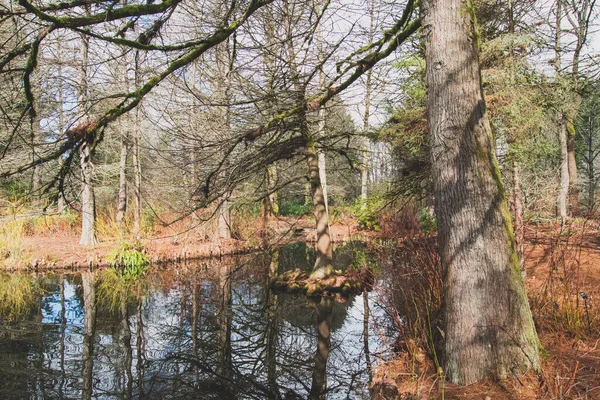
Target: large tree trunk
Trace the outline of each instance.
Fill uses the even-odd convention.
[[[427,107],[430,130],[431,155],[440,257],[445,273],[445,372],[452,382],[467,385],[489,377],[506,378],[513,364],[522,369],[539,367],[538,354],[539,344],[518,262],[511,220],[495,154],[495,149],[483,99],[478,59],[477,38],[470,13],[471,5],[461,0],[427,0],[424,4],[424,31],[426,46],[428,101]]]

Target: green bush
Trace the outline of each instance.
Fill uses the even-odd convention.
[[[434,233],[437,229],[436,221],[435,216],[431,214],[427,208],[422,208],[419,215],[419,220],[422,231],[428,234]]]
[[[280,210],[280,215],[285,216],[303,216],[309,213],[313,205],[309,205],[293,200],[290,201],[285,201],[281,202],[279,212]]]
[[[359,199],[354,206],[354,212],[360,229],[376,231],[380,231],[380,217],[385,204],[384,200],[379,196],[372,196],[367,198],[365,207],[363,207],[362,199]]]
[[[112,268],[119,272],[120,277],[124,280],[134,280],[144,275],[148,269],[151,260],[143,253],[144,249],[140,244],[136,244],[132,245],[128,243],[123,243],[120,247],[109,255],[108,261]]]

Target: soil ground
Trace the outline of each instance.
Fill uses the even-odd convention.
[[[5,262],[5,270],[30,269],[83,268],[92,266],[106,266],[110,254],[121,245],[118,240],[99,240],[98,244],[91,246],[79,246],[79,234],[73,230],[51,230],[31,236],[25,236],[22,240],[22,258],[13,262]],[[219,240],[208,240],[206,234],[201,230],[188,230],[175,228],[161,228],[149,238],[142,239],[141,242],[151,260],[156,263],[197,259],[231,254],[248,253],[264,249],[260,228],[246,235],[250,240],[223,239]],[[268,227],[269,246],[277,246],[298,241],[315,242],[314,222],[307,218],[283,217],[271,220]],[[333,224],[330,231],[334,242],[343,242],[352,237],[363,238],[372,234],[358,231],[356,223],[352,221]]]

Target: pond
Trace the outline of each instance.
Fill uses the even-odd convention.
[[[306,269],[312,263],[312,250],[303,245],[295,245],[267,254],[206,261],[151,270],[144,279],[124,282],[112,269],[71,273],[52,273],[36,275],[0,274],[0,299],[4,300],[0,340],[0,397],[7,398],[191,399],[301,399],[310,398],[345,399],[368,399],[373,363],[385,351],[389,329],[373,322],[386,312],[375,305],[377,293],[373,292],[349,298],[314,298],[274,293],[269,290],[269,272],[299,267]],[[352,261],[352,252],[339,252],[336,263],[342,267]]]

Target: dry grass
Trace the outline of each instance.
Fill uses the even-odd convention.
[[[440,370],[438,356],[442,341],[436,331],[441,304],[441,275],[433,241],[414,234],[397,247],[409,250],[396,249],[393,256],[397,260],[386,275],[396,276],[397,287],[391,286],[387,295],[391,300],[387,307],[396,322],[399,336],[392,348],[396,354],[395,360],[380,367],[375,381],[381,391],[379,398],[395,398],[389,395],[391,384],[395,387],[394,394],[402,399],[423,399],[434,398],[457,399],[483,399],[487,396],[492,399],[600,399],[600,309],[596,304],[600,291],[600,250],[600,235],[596,229],[597,222],[578,220],[566,225],[556,224],[530,228],[527,261],[528,279],[527,283],[533,315],[546,355],[539,374],[531,372],[517,379],[513,377],[500,382],[488,382],[462,387],[445,382]],[[588,298],[586,308],[580,292],[584,292]]]

